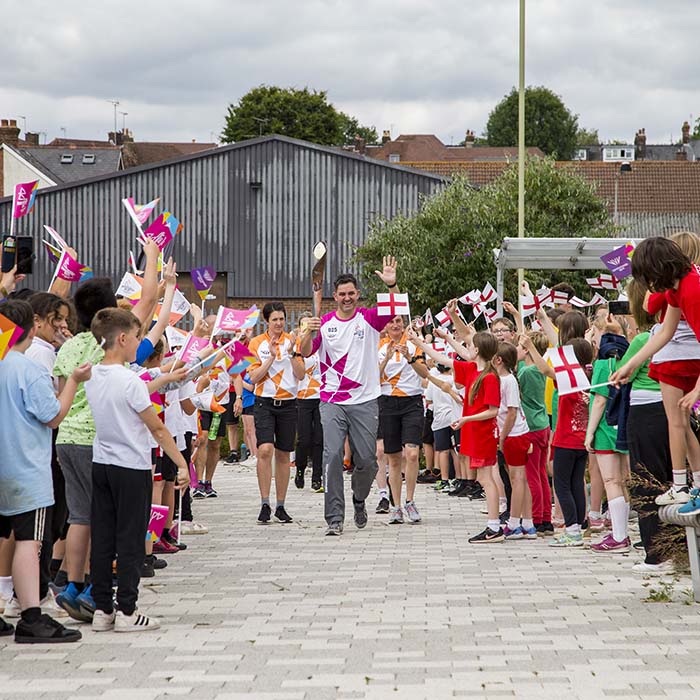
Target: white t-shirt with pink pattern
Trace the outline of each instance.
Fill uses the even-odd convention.
[[[335,311],[322,317],[320,330],[313,342],[313,352],[318,352],[321,372],[320,398],[322,402],[344,404],[359,404],[378,398],[380,394],[380,384],[377,351],[380,332],[392,318],[388,316],[379,316],[375,307],[370,309],[359,307],[351,319],[346,320],[338,319]]]

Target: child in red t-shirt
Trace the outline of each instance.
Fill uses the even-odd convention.
[[[488,522],[485,530],[469,539],[469,543],[503,542],[504,535],[499,518],[499,504],[497,487],[493,477],[493,468],[497,463],[497,426],[496,419],[500,402],[500,385],[498,377],[492,365],[492,361],[498,350],[498,341],[491,333],[479,332],[473,337],[473,343],[476,353],[475,362],[454,361],[454,382],[465,387],[465,397],[462,418],[451,425],[454,430],[461,429],[460,453],[469,457],[470,468],[476,470],[478,481],[485,492],[488,510]]]

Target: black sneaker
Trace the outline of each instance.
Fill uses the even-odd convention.
[[[140,568],[140,578],[150,578],[155,577],[155,573],[154,562],[149,560],[149,557],[146,557]]]
[[[429,472],[424,476],[424,480],[423,483],[433,484],[440,479],[439,475],[436,476],[434,472]]]
[[[224,461],[224,464],[229,465],[235,464],[239,461],[238,454],[236,451],[231,451],[227,457]]]
[[[162,539],[172,546],[176,547],[180,550],[187,550],[187,544],[183,543],[178,544],[177,539],[173,537],[168,533],[167,535],[163,534]]]
[[[477,544],[479,543],[502,542],[504,539],[504,533],[502,527],[496,532],[487,527],[485,530],[469,539],[469,543],[473,543]]]
[[[14,626],[6,621],[0,616],[0,637],[12,635],[14,632]]]
[[[21,619],[17,624],[15,632],[15,642],[21,644],[44,643],[67,643],[79,641],[82,637],[81,633],[77,630],[65,627],[46,614],[42,614],[37,621],[31,624]]]
[[[156,555],[150,554],[152,555],[147,555],[147,559],[152,563],[154,570],[160,570],[166,568],[168,565],[167,561],[164,559],[157,558]]]
[[[472,500],[477,500],[481,501],[486,499],[485,493],[482,487],[479,485],[468,497]]]
[[[275,511],[275,516],[280,522],[284,523],[288,523],[293,522],[292,517],[288,514],[283,506],[278,506]]]
[[[325,536],[340,536],[343,531],[343,527],[342,523],[338,522],[334,522],[329,525],[326,531]]]
[[[367,524],[368,519],[367,515],[367,511],[365,505],[365,501],[356,501],[353,496],[354,516],[354,520],[356,525],[358,529],[363,529]]]
[[[417,483],[427,483],[426,478],[430,475],[430,471],[426,469],[419,472],[419,473],[416,480]]]
[[[269,523],[271,516],[271,508],[269,504],[266,503],[261,506],[261,509],[258,518],[258,523]]]
[[[375,511],[378,514],[388,514],[389,512],[390,505],[389,501],[386,497],[382,497],[379,502]]]
[[[554,528],[551,522],[543,522],[537,526],[538,535],[542,536],[553,535],[554,533]]]
[[[461,493],[465,491],[467,487],[467,483],[465,480],[457,479],[454,484],[452,490],[447,494],[450,496],[457,496]]]
[[[294,481],[295,485],[298,489],[303,489],[305,485],[304,476],[304,468],[297,465],[296,469],[296,473]]]
[[[510,518],[510,510],[506,510],[498,516],[501,523],[502,524],[506,524]]]

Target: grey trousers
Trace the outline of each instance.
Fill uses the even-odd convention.
[[[378,425],[378,401],[374,399],[364,403],[348,405],[320,402],[320,412],[324,438],[323,462],[325,489],[325,518],[327,523],[344,523],[345,505],[343,467],[344,445],[347,435],[352,450],[354,467],[351,479],[351,485],[354,498],[359,501],[364,501],[369,494],[378,469],[376,458],[376,441]]]

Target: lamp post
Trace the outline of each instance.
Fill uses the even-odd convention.
[[[525,0],[519,0],[519,74],[518,129],[518,238],[525,237],[525,155]],[[520,291],[524,278],[524,272],[521,267],[518,271],[518,290],[519,306],[522,314],[522,299]]]

